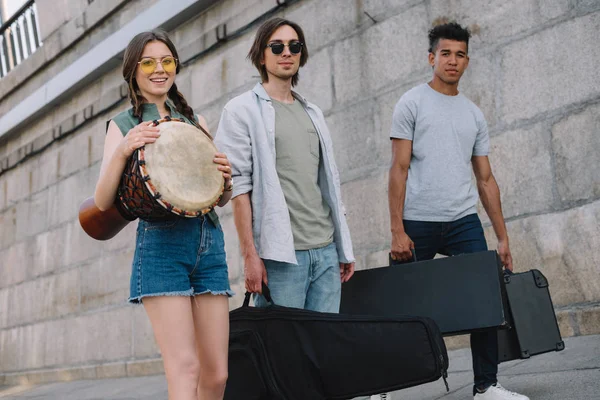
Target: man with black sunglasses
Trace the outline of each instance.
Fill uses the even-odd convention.
[[[487,250],[487,244],[477,210],[478,194],[492,224],[498,240],[498,253],[505,268],[512,271],[513,267],[507,232],[502,212],[499,189],[488,161],[489,137],[485,117],[477,106],[458,91],[459,80],[469,64],[468,47],[470,32],[455,22],[434,27],[429,33],[429,53],[428,60],[433,72],[432,80],[408,91],[399,100],[394,110],[391,133],[392,145],[392,160],[389,177],[389,204],[392,237],[391,255],[395,260],[410,261],[414,249],[418,260],[432,259],[438,253],[449,256]],[[504,389],[497,381],[498,363],[498,347],[497,330],[470,334],[474,376],[473,396],[475,400],[528,400],[528,397]],[[476,188],[472,181],[472,171],[476,179]]]
[[[339,312],[341,283],[349,280],[354,271],[354,259],[351,240],[342,203],[339,176],[333,155],[332,142],[322,111],[293,90],[299,79],[298,69],[308,60],[308,51],[302,30],[296,23],[280,18],[274,18],[265,22],[258,30],[248,57],[260,73],[262,82],[249,91],[231,100],[224,108],[215,139],[218,148],[228,154],[232,165],[233,191],[233,213],[244,261],[245,285],[248,291],[256,294],[254,298],[257,306],[267,305],[262,294],[262,284],[268,284],[274,302],[280,305],[323,312]]]

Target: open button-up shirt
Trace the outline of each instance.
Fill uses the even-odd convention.
[[[254,242],[260,258],[297,264],[289,212],[276,170],[275,135],[275,112],[271,100],[262,85],[258,83],[253,89],[229,101],[223,111],[215,139],[215,143],[221,152],[226,153],[232,165],[233,197],[248,193],[251,197]],[[319,184],[322,195],[331,209],[331,217],[335,228],[334,237],[340,262],[354,262],[351,239],[345,216],[345,212],[341,197],[339,174],[335,163],[331,138],[322,111],[294,91],[293,96],[302,104],[317,130],[322,151],[322,161],[319,167]]]

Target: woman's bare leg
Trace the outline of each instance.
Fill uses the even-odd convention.
[[[143,303],[152,325],[155,337],[162,355],[168,386],[169,400],[197,400],[197,387],[200,374],[200,365],[196,349],[194,321],[192,315],[192,298],[183,296],[159,296],[157,297],[144,297]]]
[[[228,373],[229,313],[227,296],[222,295],[202,294],[194,297],[193,316],[196,332],[197,355],[200,361],[200,375],[198,383],[198,400],[223,400],[225,385]]]

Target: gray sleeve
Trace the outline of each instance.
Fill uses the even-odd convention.
[[[416,113],[416,106],[414,102],[403,97],[398,102],[395,107],[392,119],[392,126],[390,136],[390,138],[413,140],[414,136]]]
[[[252,191],[252,147],[248,127],[237,119],[236,116],[225,107],[222,113],[218,128],[215,137],[215,144],[219,150],[227,155],[232,167],[232,173],[233,189],[232,198]]]
[[[485,118],[481,112],[477,114],[477,118],[476,122],[477,124],[478,130],[473,150],[473,156],[485,156],[489,155],[489,134],[487,124]]]

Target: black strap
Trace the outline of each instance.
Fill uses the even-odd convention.
[[[242,307],[248,307],[249,305],[249,304],[251,293],[247,291],[245,293],[245,297],[243,302]]]
[[[262,294],[268,302],[272,304],[272,305],[276,305],[275,304],[272,299],[270,292],[270,290],[267,285],[263,282],[262,283]],[[252,293],[246,291],[245,296],[242,307],[248,307],[249,305],[250,298]]]
[[[212,138],[212,136],[201,126],[199,122],[198,121],[197,126],[197,127],[205,134],[210,138]]]
[[[270,290],[267,285],[263,282],[262,283],[262,294],[268,302],[269,302],[274,305],[275,304],[272,299],[271,295]]]

